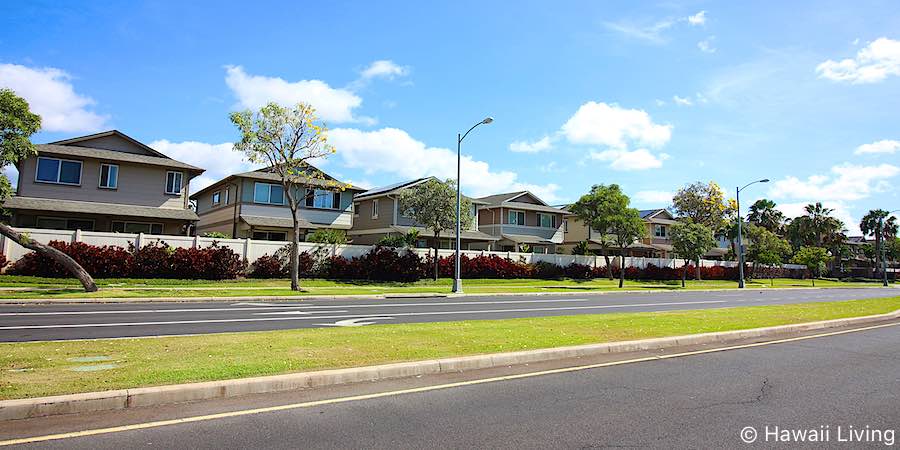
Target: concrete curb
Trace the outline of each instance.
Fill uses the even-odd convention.
[[[663,294],[677,292],[725,292],[739,290],[736,288],[724,288],[720,289],[660,290],[620,290],[561,292],[522,292],[459,294],[446,293],[390,294],[309,295],[283,296],[245,296],[223,297],[178,297],[70,298],[44,299],[0,299],[0,305],[80,304],[131,303],[197,303],[218,302],[222,303],[235,302],[287,302],[333,300],[381,300],[390,299],[492,297],[525,296],[572,296],[626,294]],[[887,288],[880,286],[844,286],[840,287],[794,287],[772,288],[748,288],[743,291],[780,291],[846,289],[900,289],[900,286],[891,286]]]
[[[132,408],[238,396],[252,394],[272,393],[307,388],[435,374],[517,365],[563,359],[639,351],[665,349],[679,346],[720,344],[742,340],[837,327],[861,325],[900,318],[900,310],[887,314],[742,330],[629,341],[574,346],[449,358],[361,367],[218,381],[96,392],[26,399],[0,401],[0,421],[66,414]]]

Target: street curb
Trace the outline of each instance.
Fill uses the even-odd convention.
[[[0,401],[0,421],[151,406],[230,397],[252,394],[274,393],[299,389],[472,370],[609,354],[662,349],[680,346],[719,344],[742,340],[837,327],[861,325],[900,318],[900,310],[886,314],[732,331],[617,342],[448,358],[361,367],[217,381],[85,393],[46,397]]]
[[[217,302],[221,303],[238,302],[288,302],[334,300],[370,300],[432,298],[500,297],[513,296],[572,296],[626,294],[670,294],[674,292],[722,292],[737,291],[739,288],[725,288],[721,289],[661,290],[615,290],[568,292],[529,292],[517,293],[513,292],[495,293],[455,294],[451,293],[379,294],[317,295],[206,297],[160,297],[86,298],[28,299],[0,299],[0,305],[35,305],[58,304],[159,303],[200,303]],[[780,291],[846,289],[900,289],[900,286],[891,286],[887,288],[880,286],[843,286],[841,287],[815,287],[749,288],[742,291]]]

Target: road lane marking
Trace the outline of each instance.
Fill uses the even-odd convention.
[[[286,311],[267,312],[253,313],[253,315],[307,315],[311,314],[316,313],[326,312],[326,311],[314,311],[292,310],[288,310]],[[346,313],[346,310],[338,310],[336,311],[327,311],[329,313]]]
[[[340,320],[333,323],[329,323],[315,324],[321,326],[344,327],[358,327],[368,325],[376,324],[375,320],[390,320],[394,317],[377,316],[375,317],[363,317],[351,319]]]
[[[67,328],[120,327],[129,326],[147,326],[222,323],[234,323],[272,321],[306,320],[339,319],[365,317],[365,314],[349,314],[345,315],[322,316],[247,318],[167,321],[105,323],[69,324],[2,326],[0,330],[48,329]],[[419,316],[442,315],[489,314],[520,312],[532,312],[555,311],[599,309],[664,306],[674,306],[700,304],[716,304],[729,303],[725,301],[699,301],[697,302],[678,302],[630,304],[581,306],[563,307],[535,308],[481,310],[473,310],[391,313],[392,316]]]
[[[701,350],[653,356],[601,363],[532,372],[405,389],[360,395],[266,407],[173,419],[55,434],[6,440],[0,442],[0,446],[7,446],[116,433],[230,418],[267,413],[285,411],[374,399],[455,388],[559,374],[651,361],[655,361],[778,344],[794,342],[872,330],[900,325],[900,322],[865,327],[748,344],[744,344]]]

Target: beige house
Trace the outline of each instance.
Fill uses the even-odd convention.
[[[419,239],[415,246],[422,248],[433,248],[435,236],[432,231],[402,214],[399,203],[399,195],[405,189],[412,188],[436,177],[426,177],[373,189],[356,195],[354,199],[354,211],[353,226],[349,234],[354,244],[373,245],[386,236],[405,234],[413,228],[419,232]],[[474,219],[472,224],[460,233],[461,249],[480,250],[489,250],[498,238],[480,231],[478,221]],[[455,230],[448,230],[441,233],[439,247],[446,249],[454,248],[456,235]],[[473,217],[477,217],[478,209],[483,203],[476,199],[469,199],[473,204]]]
[[[282,241],[293,240],[293,223],[292,214],[279,176],[267,168],[231,175],[193,194],[190,198],[195,201],[199,220],[197,227],[198,234],[217,232],[230,237]],[[304,241],[306,235],[320,228],[350,230],[353,221],[352,200],[354,194],[363,191],[345,184],[319,171],[320,176],[308,178],[302,193],[297,193],[304,199],[300,206],[301,227],[304,234],[299,240]]]
[[[547,204],[535,195],[527,191],[493,195],[476,199],[482,204],[478,205],[478,229],[499,239],[495,248],[502,251],[519,251],[527,248],[536,253],[556,253],[557,245],[564,244],[564,218],[569,215],[568,211]]]
[[[646,234],[644,239],[631,245],[627,256],[659,258],[676,258],[670,235],[672,225],[677,222],[673,215],[666,209],[639,210],[641,218],[645,221],[646,228]],[[579,242],[588,241],[590,251],[600,254],[601,246],[600,233],[596,230],[591,229],[575,216],[571,216],[566,219],[567,223],[565,235],[565,241],[562,247],[565,253],[570,253]],[[711,250],[705,257],[712,259],[720,259],[727,253],[727,249],[720,246]],[[613,247],[610,254],[617,254],[617,250]]]
[[[15,194],[2,205],[10,212],[10,224],[17,227],[94,231],[159,234],[190,234],[192,225],[199,217],[189,206],[188,193],[191,179],[201,174],[203,169],[173,159],[115,130],[35,146],[39,155],[21,161],[16,165],[19,173]]]

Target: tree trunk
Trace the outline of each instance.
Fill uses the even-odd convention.
[[[622,288],[624,284],[625,274],[625,262],[624,249],[625,248],[621,249],[620,258],[620,272],[618,288]]]
[[[439,231],[435,231],[435,241],[434,248],[435,252],[434,265],[434,269],[433,278],[436,282],[439,277],[439,259],[440,233]]]
[[[293,243],[291,251],[291,291],[300,291],[299,276],[299,240],[300,224],[298,214],[299,208],[292,208],[293,228],[293,232],[294,232],[292,240]]]
[[[611,263],[609,255],[609,250],[605,247],[603,247],[603,250],[607,271],[608,278],[611,282],[614,278],[613,271],[611,265]]]
[[[0,233],[25,248],[36,251],[49,257],[61,265],[78,279],[84,287],[85,292],[94,292],[98,291],[98,287],[89,273],[73,259],[64,253],[54,248],[30,239],[16,231],[6,224],[0,223]]]
[[[703,280],[702,279],[700,262],[700,258],[697,258],[696,261],[697,265],[696,266],[696,279],[699,281]]]
[[[682,288],[686,288],[686,279],[688,263],[689,262],[688,260],[684,260],[682,274]]]

